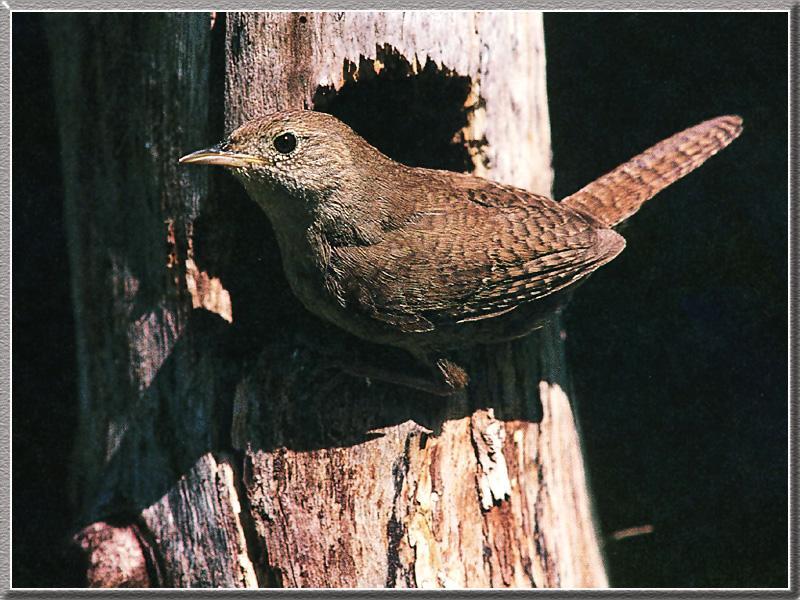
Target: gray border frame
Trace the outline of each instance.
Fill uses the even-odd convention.
[[[499,0],[487,8],[484,3],[467,0],[406,0],[395,2],[378,2],[366,8],[355,0],[285,0],[262,2],[255,0],[218,0],[217,4],[199,4],[190,0],[173,0],[167,4],[153,0],[6,0],[0,4],[3,9],[7,3],[12,11],[171,11],[201,12],[214,9],[224,11],[248,10],[252,11],[309,10],[319,11],[348,10],[512,10],[570,11],[612,11],[616,12],[633,11],[730,11],[737,10],[766,11],[770,10],[789,11],[798,7],[798,3],[784,0],[623,0],[619,2],[612,0],[541,0],[534,2],[527,0]]]
[[[188,594],[194,598],[262,596],[289,598],[362,598],[397,597],[410,594],[420,598],[449,597],[493,597],[676,598],[800,598],[800,554],[797,544],[799,494],[797,487],[798,463],[798,352],[796,303],[798,292],[797,274],[800,270],[800,254],[797,237],[800,220],[798,216],[798,143],[800,110],[797,103],[798,41],[800,34],[800,3],[787,1],[712,0],[703,2],[687,0],[626,0],[622,3],[611,0],[541,0],[537,3],[502,0],[491,6],[491,10],[521,9],[551,11],[789,11],[790,66],[789,107],[790,123],[789,300],[789,428],[790,479],[789,484],[789,588],[765,589],[638,589],[616,588],[605,590],[459,590],[455,591],[397,590],[312,590],[287,589],[262,590],[170,590],[10,589],[11,415],[11,138],[11,21],[13,12],[39,11],[129,11],[282,10],[366,10],[354,0],[319,0],[312,6],[291,1],[265,2],[220,0],[217,6],[207,7],[190,0],[172,0],[167,7],[157,0],[23,0],[0,0],[0,9],[6,16],[0,19],[0,93],[10,101],[0,104],[0,197],[9,199],[0,203],[0,264],[9,266],[0,279],[0,387],[4,400],[0,404],[0,443],[1,447],[0,476],[8,485],[0,485],[0,596],[11,598],[178,598]],[[406,0],[395,5],[373,6],[368,10],[471,10],[483,8],[480,3],[463,0]]]

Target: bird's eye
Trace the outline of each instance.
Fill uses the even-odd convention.
[[[286,132],[276,137],[273,141],[274,146],[277,151],[283,154],[288,154],[296,148],[297,144],[297,138],[291,133]]]

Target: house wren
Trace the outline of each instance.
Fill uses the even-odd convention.
[[[292,290],[309,311],[364,340],[406,349],[430,367],[430,379],[401,381],[430,392],[448,394],[467,385],[467,373],[447,357],[448,351],[475,344],[490,344],[523,336],[539,326],[563,305],[568,290],[622,251],[626,240],[611,228],[635,213],[647,199],[696,168],[739,135],[743,121],[737,116],[722,116],[704,122],[664,140],[559,202],[521,189],[466,174],[404,166],[385,156],[335,117],[314,111],[284,111],[256,119],[239,126],[222,144],[184,156],[180,163],[227,166],[270,219],[281,251],[283,267]]]

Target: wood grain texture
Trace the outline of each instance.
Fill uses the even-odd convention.
[[[274,111],[295,108],[311,108],[316,87],[331,85],[339,90],[347,79],[343,61],[375,60],[387,44],[419,68],[430,58],[438,67],[472,77],[471,95],[486,101],[472,116],[467,139],[488,141],[488,148],[475,161],[475,174],[549,196],[552,183],[550,133],[546,101],[545,63],[542,22],[539,14],[532,12],[481,12],[393,11],[381,13],[295,13],[287,19],[278,13],[238,13],[229,15],[228,40],[229,53],[226,83],[226,129],[230,131],[247,120]],[[512,153],[501,151],[503,147],[516,149]],[[267,86],[256,83],[269,81]]]
[[[556,321],[524,341],[483,349],[465,358],[474,380],[467,393],[433,401],[425,394],[336,373],[282,331],[273,331],[274,350],[263,352],[249,376],[239,382],[234,407],[233,444],[245,452],[244,484],[260,548],[264,551],[272,584],[295,587],[575,587],[607,585],[590,513],[578,437],[567,397],[561,330]],[[230,130],[247,120],[278,109],[313,108],[318,88],[328,86],[341,91],[387,67],[387,45],[413,67],[403,77],[414,78],[431,58],[441,72],[470,77],[468,101],[473,106],[460,139],[486,141],[473,154],[474,172],[547,194],[551,178],[540,14],[433,13],[229,14],[225,126]],[[354,357],[365,345],[347,346],[336,331],[323,337],[324,326],[315,322],[317,346],[331,345],[339,355]]]
[[[209,190],[207,172],[181,170],[175,159],[186,149],[208,140],[210,35],[208,13],[94,14],[47,15],[64,166],[65,204],[77,335],[80,409],[72,476],[72,498],[82,525],[108,517],[139,524],[153,546],[162,569],[150,569],[158,578],[151,585],[212,586],[242,586],[254,583],[237,563],[235,550],[241,545],[228,480],[230,471],[209,454],[219,448],[222,430],[213,424],[220,420],[227,363],[217,350],[226,323],[216,313],[191,307],[202,298],[212,279],[194,264],[193,238],[196,221]],[[135,574],[115,580],[115,585],[138,585]]]
[[[83,531],[101,531],[109,516],[122,532],[137,529],[151,586],[212,587],[294,586],[345,587],[586,587],[607,585],[591,515],[575,423],[565,391],[569,388],[558,319],[525,340],[480,349],[462,357],[473,379],[468,391],[443,400],[404,388],[347,375],[332,365],[368,354],[402,370],[404,358],[385,349],[355,342],[304,312],[287,288],[268,223],[236,184],[201,169],[179,169],[175,159],[222,136],[223,69],[226,128],[276,108],[313,107],[328,93],[331,111],[366,113],[367,121],[393,118],[395,138],[413,130],[405,154],[425,165],[466,151],[473,172],[547,195],[551,180],[541,15],[534,13],[268,13],[219,15],[212,31],[208,13],[55,15],[48,18],[62,147],[80,378],[80,424],[76,436],[72,494]],[[132,546],[124,539],[118,554],[97,565],[118,586],[142,581],[143,569],[114,569]],[[409,112],[351,100],[364,90],[390,104],[392,96],[410,102]],[[416,112],[427,110],[432,119],[421,127]]]
[[[142,511],[142,520],[146,524],[161,557],[161,570],[164,575],[163,587],[257,587],[255,569],[248,554],[246,538],[240,517],[241,509],[233,468],[228,459],[218,461],[207,452],[159,501]]]

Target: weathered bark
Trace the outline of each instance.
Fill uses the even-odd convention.
[[[137,527],[154,585],[197,586],[444,587],[605,586],[606,580],[591,517],[577,433],[566,390],[562,334],[558,321],[524,340],[462,354],[473,380],[468,392],[446,399],[342,374],[326,365],[326,353],[381,354],[394,364],[403,358],[356,341],[302,311],[287,289],[268,222],[230,179],[203,169],[178,169],[175,158],[220,138],[224,69],[225,130],[259,114],[281,108],[310,107],[335,113],[389,155],[417,165],[465,170],[546,194],[551,181],[541,16],[534,13],[392,13],[230,14],[210,31],[208,14],[55,16],[50,19],[59,100],[81,370],[81,425],[75,462],[75,493],[85,524],[121,514]],[[78,538],[91,551],[91,534]]]
[[[90,14],[50,15],[48,22],[61,133],[67,222],[79,356],[79,430],[76,437],[72,492],[83,524],[113,516],[116,521],[136,523],[160,559],[149,570],[159,578],[152,585],[240,586],[254,581],[251,568],[239,559],[240,529],[229,466],[216,454],[223,447],[231,387],[227,382],[227,362],[217,347],[228,325],[224,319],[194,305],[226,304],[213,278],[196,268],[196,223],[209,189],[208,172],[180,168],[175,160],[188,148],[198,147],[209,140],[209,113],[211,37],[208,14]],[[88,540],[90,555],[97,547],[81,531],[77,541]],[[88,574],[90,585],[106,585],[92,577],[96,569]]]

